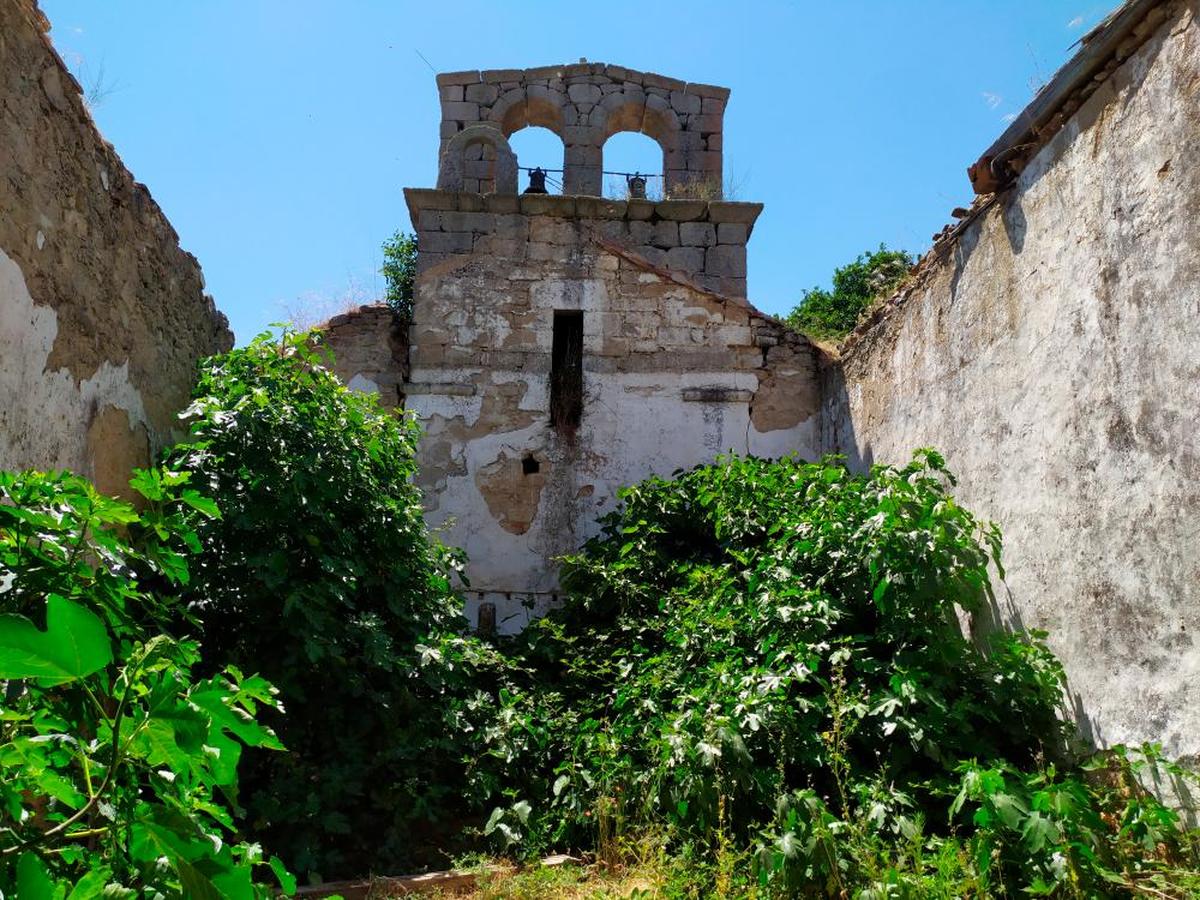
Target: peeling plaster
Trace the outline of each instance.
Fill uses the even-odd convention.
[[[98,418],[104,422],[100,431],[113,441],[120,439],[112,427],[110,410],[123,410],[134,445],[142,445],[149,426],[141,395],[130,381],[127,361],[116,366],[106,360],[92,376],[78,383],[68,370],[46,368],[59,331],[55,310],[35,304],[19,265],[0,248],[0,396],[21,399],[19,403],[7,402],[0,406],[0,467],[34,467],[46,469],[68,469],[88,475],[95,475],[87,447],[97,442],[88,432]],[[148,445],[133,455],[141,466],[148,462]],[[104,488],[124,488],[123,479],[117,485],[107,484]]]

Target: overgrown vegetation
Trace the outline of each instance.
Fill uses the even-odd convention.
[[[603,533],[566,565],[571,594],[563,609],[530,627],[515,647],[526,676],[503,693],[501,714],[471,772],[476,788],[501,799],[486,829],[513,848],[585,847],[606,855],[622,836],[660,833],[675,855],[729,894],[883,897],[1064,895],[1084,898],[1153,889],[1182,891],[1187,869],[1200,863],[1194,838],[1181,832],[1177,814],[1139,786],[1138,773],[1185,778],[1150,746],[1075,766],[1056,712],[1062,696],[1061,670],[1038,633],[996,636],[982,649],[961,637],[957,616],[992,603],[988,564],[1000,567],[1000,535],[954,503],[941,458],[925,450],[910,465],[854,476],[835,460],[814,464],[731,458],[668,481],[653,479],[624,492],[625,507],[605,520]]]
[[[273,893],[257,881],[261,873],[270,878],[260,845],[245,841],[234,824],[238,761],[244,746],[281,751],[275,734],[255,720],[260,710],[277,707],[273,689],[262,679],[226,666],[205,679],[195,674],[200,650],[195,640],[170,636],[173,628],[190,624],[172,595],[189,578],[187,555],[197,548],[193,520],[217,518],[215,505],[188,485],[188,475],[164,469],[139,472],[132,483],[145,499],[143,510],[100,495],[85,480],[67,474],[0,474],[0,895],[25,899],[112,897],[267,897]],[[286,887],[294,885],[283,866],[274,858],[269,863]]]
[[[397,317],[404,320],[411,320],[412,316],[417,253],[418,247],[416,235],[399,231],[382,244],[383,262],[381,272],[386,280],[385,302]]]
[[[290,890],[289,865],[311,879],[411,870],[462,846],[461,837],[517,858],[570,848],[592,854],[591,869],[536,870],[484,882],[478,896],[833,897],[1188,897],[1200,894],[1200,838],[1159,795],[1190,804],[1198,781],[1150,745],[1079,757],[1060,719],[1063,673],[1038,632],[966,640],[959,620],[994,604],[990,573],[1003,574],[999,532],[954,503],[953,480],[935,451],[921,451],[910,464],[853,475],[837,458],[810,463],[734,458],[629,488],[597,538],[565,563],[565,605],[518,637],[490,645],[468,635],[452,583],[461,558],[428,535],[414,482],[416,425],[338,383],[313,333],[284,332],[205,363],[189,418],[192,437],[134,480],[141,508],[103,497],[74,475],[0,475],[0,892],[23,897],[262,897],[273,879]],[[265,862],[260,840],[284,860]]]
[[[207,659],[261,672],[277,686],[288,714],[271,718],[290,754],[252,753],[244,760],[242,797],[247,825],[302,875],[334,877],[378,869],[394,872],[421,862],[417,852],[452,838],[474,666],[487,664],[486,646],[462,637],[466,623],[449,582],[458,558],[430,537],[423,522],[420,493],[413,484],[415,423],[381,409],[374,396],[347,390],[328,369],[314,333],[285,332],[278,338],[266,335],[203,366],[191,417],[191,441],[168,454],[170,467],[189,474],[221,507],[223,516],[199,523],[200,556],[186,594],[204,625]]]
[[[817,287],[804,291],[800,302],[784,319],[792,328],[816,339],[825,340],[840,339],[852,331],[862,315],[875,299],[893,292],[906,278],[915,261],[907,251],[887,249],[882,243],[878,250],[865,252],[849,263],[835,270],[832,280],[832,291]]]

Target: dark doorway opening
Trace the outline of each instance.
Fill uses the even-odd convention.
[[[550,417],[551,425],[561,430],[572,431],[579,426],[582,417],[583,393],[582,361],[583,349],[583,312],[556,310],[553,316],[552,366],[550,384]]]

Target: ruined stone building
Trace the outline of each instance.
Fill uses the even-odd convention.
[[[401,328],[383,308],[370,307],[329,322],[328,337],[347,382],[412,410],[426,430],[418,451],[429,522],[470,555],[468,616],[495,609],[500,629],[513,631],[553,600],[560,587],[557,559],[592,535],[622,486],[733,452],[762,455],[844,453],[854,467],[906,461],[918,446],[937,446],[958,477],[957,498],[1004,530],[1007,574],[997,608],[974,626],[1044,627],[1066,668],[1080,728],[1098,744],[1160,740],[1170,756],[1200,761],[1200,194],[1200,0],[1130,0],[1083,40],[1075,55],[970,170],[977,197],[940,235],[909,281],[835,351],[820,349],[754,308],[747,299],[746,250],[761,206],[720,198],[726,89],[596,63],[439,75],[442,115],[437,187],[405,191],[420,250],[413,322]],[[120,490],[130,470],[175,436],[200,357],[229,346],[232,338],[168,221],[98,133],[31,0],[0,2],[0,468],[70,468],[93,477],[104,491]],[[605,141],[621,131],[640,131],[661,146],[666,200],[601,198]],[[563,139],[563,195],[519,193],[510,135],[535,124]]]
[[[597,63],[535,69],[462,72],[438,76],[443,118],[438,188],[405,191],[419,243],[418,280],[405,381],[397,384],[396,337],[372,310],[336,321],[329,337],[351,382],[402,393],[425,429],[418,456],[430,523],[469,555],[469,616],[483,603],[494,605],[501,630],[516,630],[559,591],[557,556],[577,550],[626,484],[707,461],[724,451],[768,455],[817,453],[817,357],[812,344],[755,310],[746,300],[746,246],[762,206],[711,199],[607,200],[600,197],[604,142],[617,131],[642,131],[661,145],[668,195],[703,192],[719,198],[723,112],[730,91]],[[516,130],[536,123],[563,137],[563,195],[517,194],[517,162],[507,139]]]
[[[124,492],[131,467],[148,463],[153,453],[179,433],[178,413],[188,402],[199,358],[233,346],[226,320],[205,294],[197,260],[179,248],[177,235],[143,185],[138,184],[94,126],[78,85],[47,39],[48,24],[31,0],[5,0],[0,3],[0,469],[70,469],[89,476],[107,493]]]
[[[719,200],[725,90],[599,64],[441,74],[441,153],[437,188],[405,191],[420,249],[414,320],[406,334],[376,308],[337,318],[329,332],[344,377],[412,410],[427,430],[418,451],[430,522],[470,555],[469,616],[494,603],[502,630],[513,630],[553,598],[559,586],[555,558],[580,547],[621,486],[733,452],[763,455],[845,453],[853,466],[906,461],[921,446],[937,446],[959,478],[958,497],[1005,531],[1007,575],[1002,605],[976,626],[1046,627],[1067,671],[1082,731],[1100,744],[1158,739],[1172,756],[1200,757],[1200,402],[1200,0],[1131,0],[1083,40],[1076,54],[971,170],[978,199],[942,232],[910,281],[834,352],[824,352],[754,309],[746,300],[745,250],[760,206]],[[622,130],[642,131],[661,145],[668,198],[661,202],[600,198],[604,142]],[[517,194],[517,162],[506,139],[528,124],[549,128],[564,140],[564,195]]]

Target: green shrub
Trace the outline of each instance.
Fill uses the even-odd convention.
[[[198,528],[202,551],[187,594],[204,624],[206,659],[259,670],[277,686],[288,713],[276,725],[289,755],[247,754],[242,793],[249,824],[296,870],[326,877],[404,870],[419,861],[418,852],[447,840],[457,827],[461,748],[476,664],[486,665],[484,647],[463,636],[466,621],[449,583],[457,558],[430,538],[423,523],[420,492],[412,483],[416,427],[410,418],[383,411],[374,396],[347,390],[326,366],[314,334],[285,332],[279,339],[262,334],[248,346],[207,362],[190,412],[192,441],[169,453],[170,465],[190,474],[220,505],[224,516]]]
[[[260,708],[275,708],[274,690],[263,680],[229,668],[202,680],[194,675],[198,643],[171,637],[162,629],[183,619],[170,591],[189,580],[185,554],[197,547],[191,519],[217,515],[212,504],[187,485],[187,475],[155,470],[138,473],[132,485],[147,499],[143,510],[100,495],[83,479],[66,474],[0,473],[0,895],[24,898],[161,897],[266,897],[272,893],[255,882],[255,867],[264,862],[260,846],[243,841],[233,824],[231,808],[237,801],[237,766],[243,746],[282,749],[272,732],[255,721]],[[291,887],[290,875],[273,859],[277,874]],[[167,588],[161,595],[146,590],[147,582]]]
[[[784,319],[792,328],[817,339],[839,339],[852,331],[862,315],[876,298],[890,294],[904,281],[914,263],[912,256],[905,251],[889,250],[882,243],[878,250],[865,252],[846,265],[834,270],[832,290],[815,287],[804,292],[800,302]]]
[[[416,235],[398,231],[381,246],[384,262],[381,270],[386,282],[385,302],[397,317],[411,321],[418,244]]]
[[[764,889],[792,895],[926,896],[1018,893],[1024,888],[1107,892],[1113,875],[1151,866],[1151,854],[1095,824],[1112,799],[1085,784],[1066,753],[1066,731],[1056,714],[1062,698],[1062,671],[1037,634],[996,635],[984,649],[962,638],[957,616],[993,602],[988,565],[1000,568],[1000,534],[954,503],[941,457],[923,450],[910,465],[853,476],[837,459],[815,464],[730,458],[664,480],[652,479],[623,492],[624,506],[604,521],[603,532],[565,565],[568,598],[563,608],[528,629],[512,650],[528,674],[503,691],[497,726],[487,732],[472,772],[475,789],[498,800],[488,830],[506,844],[529,849],[564,844],[604,849],[621,834],[663,828],[678,853],[709,862],[755,848],[753,867]],[[1175,820],[1161,803],[1126,786],[1129,800],[1154,824],[1161,843]],[[1003,791],[979,771],[1003,772]]]

